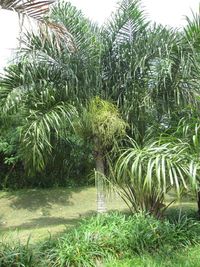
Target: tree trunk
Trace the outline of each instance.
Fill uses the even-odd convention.
[[[102,154],[98,151],[97,153],[96,151],[96,158],[95,156],[96,162],[96,179],[97,197],[97,212],[100,213],[105,213],[106,211],[106,206],[105,195],[104,184],[103,177],[105,174],[104,162]]]
[[[197,194],[197,199],[198,211],[198,215],[200,219],[200,191],[198,191]]]

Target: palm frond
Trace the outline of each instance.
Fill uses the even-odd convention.
[[[37,34],[32,32],[24,33],[23,44],[19,56],[19,60],[27,62],[44,74],[42,79],[45,79],[52,82],[67,85],[69,89],[74,95],[75,97],[85,101],[89,96],[92,97],[99,94],[98,92],[101,87],[101,77],[100,72],[102,67],[101,65],[102,41],[100,37],[100,32],[96,26],[91,23],[74,7],[67,3],[60,3],[54,6],[50,15],[50,20],[53,21],[53,29],[55,25],[55,31],[53,32],[47,27],[45,29],[40,29]],[[57,35],[59,35],[59,41],[57,41]],[[39,79],[39,76],[32,80]],[[56,28],[58,24],[60,28]],[[64,39],[62,37],[64,33]]]
[[[123,0],[119,5],[118,9],[117,9],[116,13],[113,14],[111,19],[103,26],[103,32],[107,38],[108,43],[117,45],[119,43],[125,43],[127,42],[133,44],[136,38],[141,35],[143,29],[144,30],[147,26],[148,28],[148,23],[146,20],[144,12],[141,8],[140,1],[136,0]]]
[[[26,1],[20,0],[0,0],[0,7],[3,9],[14,11],[20,14],[23,14],[35,19],[40,20],[42,19],[44,14],[46,14],[49,10],[49,5],[50,5],[56,1],[54,0],[24,0]]]
[[[189,188],[197,189],[197,170],[199,170],[199,166],[198,162],[195,162],[189,153],[189,145],[180,141],[168,143],[162,141],[162,138],[161,140],[149,143],[149,144],[141,148],[135,141],[130,140],[131,147],[125,149],[120,152],[121,153],[112,172],[110,183],[115,187],[130,206],[132,210],[136,210],[140,209],[151,212],[155,208],[157,213],[160,209],[159,204],[161,204],[164,199],[166,193],[173,187],[178,197],[179,197],[183,189],[187,190]]]
[[[21,154],[26,166],[27,170],[35,170],[39,171],[43,170],[47,163],[51,155],[53,147],[51,143],[52,133],[55,133],[58,139],[60,133],[66,126],[67,121],[71,125],[72,116],[75,111],[73,107],[67,104],[63,103],[59,103],[54,106],[51,106],[50,109],[45,112],[38,111],[34,110],[29,110],[29,116],[27,116],[27,123],[23,127],[21,131]]]
[[[189,167],[192,161],[192,159],[188,153],[189,149],[188,144],[181,142],[177,144],[169,143],[160,144],[155,142],[148,146],[141,149],[139,148],[133,142],[133,148],[128,149],[121,155],[119,159],[120,165],[119,172],[125,170],[123,166],[127,167],[131,164],[130,174],[133,179],[138,179],[144,183],[143,185],[149,187],[149,191],[154,190],[155,183],[161,185],[161,183],[167,185],[174,186],[179,194],[180,190],[181,183],[184,187],[188,187],[185,185],[188,184],[187,180],[184,180],[183,177],[195,179],[192,175],[193,173]],[[142,170],[144,171],[143,175],[138,177],[138,170]],[[167,176],[169,179],[166,183],[166,178]],[[166,186],[164,190],[166,193]],[[120,175],[118,177],[120,180]]]
[[[199,9],[198,13],[196,13],[192,12],[192,18],[191,18],[187,16],[186,17],[187,24],[184,29],[184,32],[190,45],[191,45],[195,48],[198,48],[199,50],[200,31],[200,6],[199,4]]]

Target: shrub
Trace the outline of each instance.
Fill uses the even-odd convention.
[[[185,216],[180,217],[172,221],[166,219],[161,221],[152,216],[139,213],[130,216],[117,213],[103,215],[98,215],[82,221],[79,226],[65,233],[58,239],[50,239],[45,242],[42,242],[31,248],[28,241],[26,245],[18,243],[11,245],[7,243],[2,243],[0,249],[0,267],[34,267],[32,266],[42,267],[46,266],[51,267],[79,267],[97,266],[103,262],[112,262],[119,259],[132,259],[134,263],[139,261],[146,255],[161,255],[168,260],[177,250],[177,248],[184,248],[199,243],[200,245],[200,226],[199,222]]]
[[[177,248],[200,242],[200,225],[191,219],[184,217],[177,222],[169,222],[168,220],[160,221],[151,216],[142,214],[136,214],[132,216],[127,216],[117,213],[107,215],[99,215],[88,220],[84,220],[79,227],[63,235],[58,241],[57,245],[49,253],[49,258],[54,264],[54,266],[97,266],[99,262],[110,257],[121,258],[131,256],[132,257],[134,253],[139,254],[151,252],[156,252],[163,250],[167,253]]]
[[[33,251],[29,246],[29,240],[26,245],[23,245],[19,242],[12,245],[8,243],[2,242],[0,244],[0,266],[3,267],[31,267],[35,266],[36,263],[33,257]]]

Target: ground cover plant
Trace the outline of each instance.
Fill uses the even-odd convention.
[[[37,262],[33,260],[33,252],[31,248],[29,248],[28,240],[26,245],[23,245],[18,242],[17,243],[16,240],[14,245],[4,243],[1,243],[0,256],[0,266],[4,267],[9,266],[9,267],[14,266],[32,266]]]
[[[77,227],[67,231],[55,240],[44,241],[36,246],[23,245],[19,243],[14,245],[12,244],[1,244],[0,253],[0,260],[1,266],[35,266],[36,263],[39,266],[97,266],[106,263],[102,266],[113,266],[109,262],[111,259],[119,265],[127,262],[141,264],[137,266],[146,266],[145,263],[151,264],[151,262],[156,266],[168,266],[160,260],[166,259],[169,262],[177,262],[176,257],[180,251],[190,249],[195,255],[195,245],[197,250],[200,240],[200,224],[193,218],[188,218],[185,216],[179,216],[178,220],[169,221],[167,218],[161,221],[149,215],[140,213],[133,215],[126,215],[119,213],[112,213],[105,215],[100,215],[92,217],[88,219],[84,219]],[[161,265],[156,265],[160,261]]]
[[[191,219],[182,218],[177,222],[159,221],[152,217],[142,214],[138,214],[128,217],[121,214],[112,214],[110,215],[94,217],[82,223],[81,226],[68,234],[64,235],[58,242],[55,252],[55,262],[57,258],[57,266],[88,266],[96,266],[98,261],[112,257],[123,258],[127,256],[129,258],[136,254],[141,255],[144,253],[157,253],[160,251],[165,250],[169,252],[172,250],[189,245],[194,245],[200,241],[198,234],[200,230],[200,225]]]

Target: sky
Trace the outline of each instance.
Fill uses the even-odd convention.
[[[200,0],[141,0],[141,3],[144,9],[151,21],[155,21],[164,25],[167,25],[179,28],[185,24],[184,15],[191,16],[191,10],[197,13],[200,1]],[[19,35],[19,27],[18,16],[14,12],[1,10],[0,11],[0,69],[5,65],[12,52],[13,49],[16,48],[17,43],[17,39]],[[119,0],[70,0],[71,3],[81,9],[85,15],[92,19],[100,24],[104,22],[115,9]]]
[[[191,15],[191,10],[197,11],[199,6],[200,0],[141,0],[141,3],[145,10],[151,20],[162,23],[162,24],[167,25],[180,27],[180,26],[184,25],[184,15]],[[117,6],[118,0],[70,0],[73,4],[81,8],[85,14],[100,23],[103,23],[104,19],[108,18],[110,14],[115,8]]]

